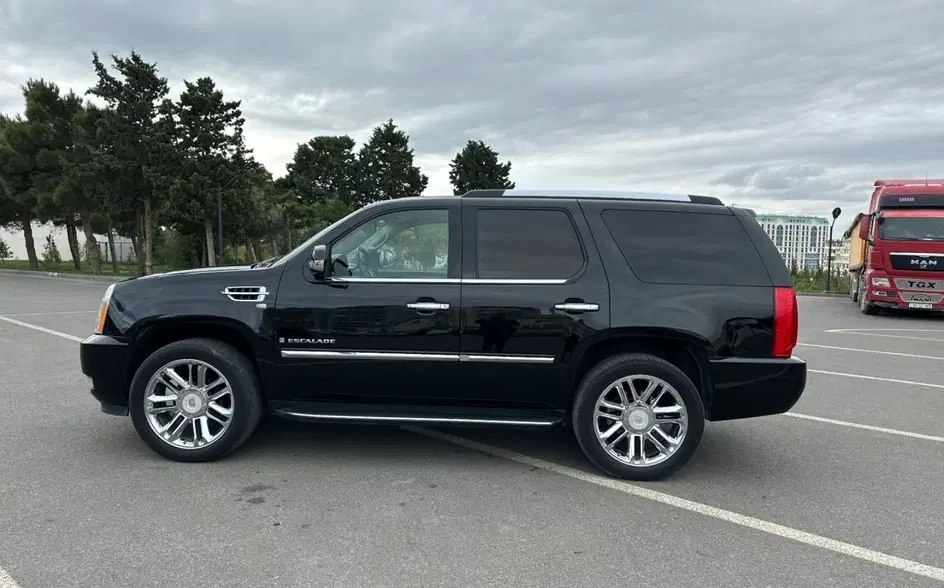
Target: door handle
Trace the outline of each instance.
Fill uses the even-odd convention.
[[[573,312],[577,313],[582,312],[594,312],[599,310],[599,304],[595,303],[577,302],[567,302],[563,303],[556,303],[553,307],[557,310],[561,310],[567,312]]]
[[[450,304],[446,303],[432,302],[416,302],[412,303],[408,303],[406,307],[419,311],[428,311],[447,310],[450,308]]]

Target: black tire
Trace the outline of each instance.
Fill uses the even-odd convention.
[[[181,462],[203,462],[221,459],[242,446],[257,428],[263,415],[263,403],[261,388],[255,368],[248,358],[235,347],[216,339],[192,338],[171,343],[152,353],[139,367],[132,381],[129,399],[130,415],[137,433],[152,450],[170,460]],[[232,419],[227,429],[219,439],[206,447],[186,449],[175,447],[162,440],[151,428],[145,416],[145,395],[148,382],[154,373],[170,362],[181,359],[195,359],[209,364],[227,379],[233,394]]]
[[[591,463],[604,472],[618,478],[636,481],[651,481],[663,479],[673,474],[689,461],[700,443],[704,431],[705,419],[703,402],[694,384],[679,368],[659,357],[640,353],[618,355],[608,358],[591,368],[579,385],[573,407],[573,428],[579,445]],[[625,464],[608,454],[597,439],[594,424],[594,417],[597,400],[613,382],[630,375],[647,375],[662,379],[677,391],[688,414],[688,431],[679,448],[665,460],[653,466],[642,467]]]
[[[867,300],[864,292],[865,288],[864,281],[860,280],[860,285],[858,289],[859,291],[857,304],[861,313],[867,315],[873,315],[877,314],[878,308],[875,306],[867,303]]]

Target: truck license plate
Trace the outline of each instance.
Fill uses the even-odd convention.
[[[932,304],[923,302],[909,302],[908,307],[918,309],[932,309]]]

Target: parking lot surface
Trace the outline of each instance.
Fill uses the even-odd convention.
[[[692,461],[673,478],[659,483],[629,484],[598,475],[565,431],[540,432],[403,429],[392,427],[305,425],[271,419],[237,454],[214,464],[177,464],[156,456],[138,439],[128,419],[102,414],[78,365],[78,340],[89,334],[106,283],[0,274],[0,588],[198,586],[387,586],[391,587],[566,586],[944,586],[944,319],[913,315],[864,317],[847,298],[801,297],[801,332],[796,354],[809,362],[809,384],[802,399],[789,415],[708,424],[702,444]]]

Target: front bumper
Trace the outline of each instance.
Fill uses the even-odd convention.
[[[95,334],[86,338],[80,345],[80,362],[82,372],[92,380],[91,395],[101,403],[102,411],[108,414],[124,416],[128,414],[128,385],[127,372],[129,351],[127,343],[108,336]]]
[[[792,357],[788,359],[728,358],[709,361],[710,376],[713,383],[713,392],[708,401],[707,419],[711,421],[719,421],[781,414],[787,412],[797,403],[805,388],[807,377],[807,363],[800,358]]]

